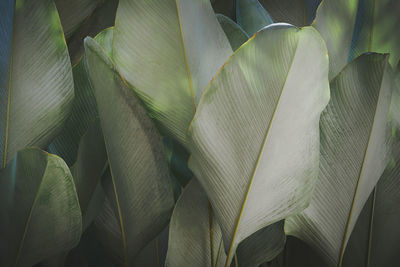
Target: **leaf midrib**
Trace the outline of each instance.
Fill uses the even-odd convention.
[[[276,111],[277,111],[280,104],[281,97],[283,93],[285,86],[296,56],[298,51],[298,46],[300,42],[300,37],[298,37],[294,55],[293,54],[292,60],[288,69],[285,80],[278,98],[270,121],[267,128],[266,134],[263,141],[262,145],[258,154],[253,173],[252,174],[248,188],[246,192],[245,198],[242,204],[242,207],[236,225],[231,243],[229,249],[225,264],[225,267],[228,267],[230,258],[232,253],[232,251],[238,230],[241,219],[246,205],[250,190],[251,190],[253,183],[264,149],[266,143],[269,135],[270,129],[272,125],[275,118]],[[301,30],[299,30],[295,33],[300,33]]]

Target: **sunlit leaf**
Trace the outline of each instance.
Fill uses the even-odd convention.
[[[264,227],[302,210],[308,205],[317,176],[319,160],[319,131],[318,124],[321,112],[329,100],[328,63],[325,46],[322,39],[312,27],[298,29],[289,25],[278,24],[265,28],[235,52],[216,76],[204,93],[188,133],[192,155],[189,165],[207,193],[221,227],[228,256],[227,266],[231,260],[238,244],[244,239]],[[274,67],[265,67],[267,63]]]
[[[52,0],[43,0],[31,1],[15,0],[15,9],[13,9],[14,1],[6,0],[1,3],[1,26],[0,37],[1,41],[0,90],[0,130],[0,150],[3,166],[14,157],[17,151],[27,146],[38,146],[43,147],[47,146],[59,131],[70,110],[73,94],[73,83],[72,72],[64,37],[56,8]],[[13,21],[13,27],[9,22]]]
[[[62,159],[35,148],[28,148],[18,152],[16,156],[0,173],[0,266],[31,266],[50,256],[72,248],[79,242],[81,231],[81,213],[72,176],[67,166]]]
[[[331,100],[321,117],[320,127],[321,131],[321,148],[320,171],[316,187],[309,207],[300,214],[286,220],[285,231],[305,241],[318,250],[332,266],[342,263],[344,250],[357,219],[367,199],[381,175],[386,165],[389,156],[390,136],[391,131],[388,119],[390,100],[393,84],[392,70],[389,64],[387,55],[373,54],[367,54],[361,56],[348,65],[331,83]]]
[[[154,119],[163,133],[175,138],[184,144],[186,131],[189,123],[192,118],[198,101],[203,90],[217,71],[232,53],[229,43],[215,16],[209,0],[121,0],[117,12],[116,22],[113,45],[113,57],[118,69],[126,80],[133,88],[144,103],[149,113],[150,117]]]

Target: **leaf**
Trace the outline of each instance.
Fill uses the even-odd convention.
[[[169,171],[160,135],[132,90],[127,86],[117,72],[113,63],[101,46],[94,40],[89,37],[85,41],[86,58],[89,74],[94,90],[99,112],[109,163],[111,178],[104,188],[107,196],[112,203],[114,210],[118,216],[121,233],[123,252],[123,262],[126,267],[132,262],[133,257],[165,227],[168,222],[174,203],[173,195],[168,177]]]
[[[166,266],[182,267],[187,265],[200,267],[211,266],[221,266],[225,263],[226,257],[223,246],[221,229],[212,214],[212,209],[208,201],[207,196],[196,179],[192,179],[185,189],[183,194],[177,203],[171,218],[169,240]],[[258,231],[246,239],[239,245],[237,255],[239,266],[256,267],[263,263],[272,259],[282,251],[285,241],[285,236],[283,230],[283,222],[279,222]],[[211,255],[211,247],[214,249]],[[211,265],[211,257],[214,261]],[[212,236],[212,242],[209,241]]]
[[[398,108],[400,97],[400,68],[398,68],[396,78],[397,86],[394,87],[391,100],[391,116],[393,120],[392,131],[392,136],[394,142],[391,148],[391,158],[374,190],[371,194],[369,199],[362,210],[349,240],[344,256],[344,261],[343,266],[397,266],[400,238],[400,232],[397,226],[400,219],[400,210],[397,204],[400,200],[400,182],[399,178],[400,172],[400,141],[399,134],[400,126],[399,122],[400,116],[400,112]]]
[[[390,143],[390,130],[388,120],[389,107],[393,81],[391,68],[388,63],[388,55],[372,54],[367,54],[361,56],[348,65],[330,84],[332,99],[321,117],[320,127],[321,131],[321,148],[320,171],[316,187],[309,207],[300,214],[286,220],[285,231],[288,235],[293,235],[305,241],[319,251],[331,265],[342,265],[343,253],[351,232],[364,204],[384,170],[388,158]]]
[[[232,48],[234,51],[239,48],[242,44],[248,40],[249,38],[246,32],[237,24],[229,18],[221,14],[216,14],[218,20],[228,39]]]
[[[268,13],[263,7],[258,0],[236,0],[237,4],[236,13],[236,19],[239,25],[247,32],[249,36],[253,36],[256,32],[268,25],[273,23],[272,19]]]
[[[168,239],[169,227],[166,227],[162,232],[143,249],[135,260],[134,266],[158,267],[165,266],[165,260],[167,252],[168,246]]]
[[[168,249],[165,267],[182,267],[187,266],[200,267],[221,266],[225,260],[226,256],[223,248],[219,248],[221,237],[221,231],[216,220],[209,220],[210,207],[206,194],[195,178],[188,183],[183,192],[174,209],[170,224]],[[218,254],[220,254],[218,264],[215,263]],[[211,249],[210,234],[212,237],[212,247]]]
[[[80,206],[82,213],[84,224],[86,226],[90,225],[90,220],[94,220],[90,216],[86,217],[88,208],[96,189],[98,183],[106,168],[107,159],[107,155],[104,143],[104,139],[99,121],[97,118],[90,126],[86,134],[83,136],[79,146],[77,161],[71,169],[77,191]],[[99,201],[101,206],[103,200],[100,197]]]
[[[6,167],[0,171],[0,228],[0,266],[31,266],[50,256],[72,248],[79,242],[81,231],[81,215],[77,195],[72,176],[67,166],[62,159],[35,148],[27,148],[18,152],[16,156]]]
[[[0,126],[1,131],[0,138],[0,151],[3,162],[2,167],[14,157],[18,150],[27,146],[35,146],[46,147],[61,129],[62,124],[68,115],[73,97],[73,78],[66,45],[56,8],[51,0],[26,1],[20,0],[15,0],[15,11],[12,7],[14,1],[7,0],[4,5],[9,9],[2,9],[1,27],[4,21],[5,30],[0,33],[2,42],[1,49],[2,53],[1,57],[0,100],[1,113]],[[8,23],[13,19],[13,27]],[[3,40],[11,42],[3,44]],[[11,41],[11,26],[13,35]]]
[[[211,0],[212,6],[214,10],[215,13],[219,13],[224,15],[233,20],[236,20],[236,0]]]
[[[96,8],[103,0],[54,0],[59,14],[60,18],[66,37],[69,37],[79,26],[85,19],[91,15]]]
[[[113,58],[119,70],[141,99],[149,112],[149,116],[155,120],[162,133],[176,139],[185,145],[185,134],[189,123],[193,116],[198,101],[203,90],[214,75],[232,53],[229,43],[219,24],[212,10],[209,0],[167,0],[163,1],[153,0],[121,0],[117,12],[116,22],[113,45]]]
[[[90,125],[98,116],[97,107],[93,89],[88,76],[87,70],[85,66],[85,57],[78,64],[73,67],[73,71],[75,90],[75,97],[73,101],[71,112],[65,123],[62,131],[52,142],[49,147],[50,152],[58,155],[64,159],[70,167],[72,165],[77,161],[78,150],[82,136],[87,132]],[[111,52],[113,33],[113,28],[108,28],[97,35],[95,39],[106,51]]]
[[[286,237],[283,229],[284,221],[282,220],[259,230],[247,238],[239,244],[237,251],[237,257],[239,266],[257,267],[264,263],[272,260],[280,254],[283,250],[285,245]]]
[[[324,44],[317,32],[311,27],[300,29],[287,25],[278,24],[268,27],[261,31],[235,52],[216,76],[204,93],[188,133],[192,155],[188,164],[208,194],[223,233],[225,248],[229,248],[227,266],[231,260],[238,244],[244,239],[260,229],[304,209],[308,205],[317,175],[318,167],[319,138],[318,125],[320,114],[329,100],[328,73],[328,61]],[[273,68],[265,67],[266,62],[274,62]],[[296,128],[296,136],[292,133]]]
[[[398,12],[400,5],[399,1],[391,0],[376,1],[374,0],[341,0],[337,1],[323,1],[318,9],[316,19],[313,25],[321,34],[326,42],[330,57],[330,79],[334,78],[339,72],[350,60],[363,53],[368,52],[390,53],[389,62],[394,66],[398,61],[400,57],[400,50],[398,44],[400,40],[398,25],[399,21]]]
[[[75,31],[67,40],[68,48],[72,64],[76,64],[81,58],[84,52],[84,41],[83,41],[86,36],[90,36],[92,37],[97,36],[106,29],[113,26],[115,21],[116,12],[118,5],[118,0],[99,0],[103,2],[98,4],[97,8],[93,12]],[[94,38],[98,41],[98,38]]]
[[[292,24],[296,26],[303,26],[310,25],[313,21],[315,17],[316,10],[321,1],[322,0],[259,0],[260,2],[268,12],[272,18],[273,21],[278,22],[284,22]]]
[[[399,1],[391,0],[383,0],[379,1],[373,0],[359,0],[357,17],[356,20],[355,28],[352,39],[352,44],[350,54],[350,60],[360,55],[365,52],[369,52],[390,53],[389,61],[393,68],[400,58],[400,50],[399,46],[400,38],[400,31],[398,27],[400,20],[398,16],[398,10],[400,9],[400,5]]]

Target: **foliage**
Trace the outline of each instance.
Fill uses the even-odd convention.
[[[319,267],[398,266],[396,254],[400,247],[400,233],[397,226],[400,219],[400,89],[399,2],[395,0],[134,0],[2,0],[0,4],[0,151],[2,162],[0,174],[0,266],[29,267],[87,267],[116,266],[221,267],[296,266]]]

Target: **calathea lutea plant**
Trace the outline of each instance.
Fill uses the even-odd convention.
[[[208,267],[309,266],[398,266],[396,255],[399,248],[400,234],[397,225],[400,219],[400,130],[399,3],[394,0],[291,0],[69,0],[1,0],[0,5],[0,149],[2,160],[0,175],[0,266],[79,266],[129,266]]]

